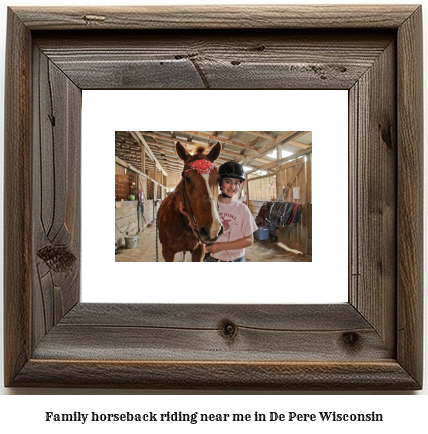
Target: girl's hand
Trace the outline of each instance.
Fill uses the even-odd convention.
[[[216,253],[225,250],[234,250],[249,247],[253,244],[253,236],[252,234],[247,237],[240,239],[232,241],[226,242],[217,242],[210,246],[206,246],[206,251],[212,253]]]
[[[225,248],[224,244],[226,243],[216,242],[210,246],[206,246],[206,251],[208,251],[210,253],[217,253],[226,249]]]

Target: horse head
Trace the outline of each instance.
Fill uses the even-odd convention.
[[[189,154],[179,141],[176,144],[176,150],[178,157],[184,161],[184,167],[182,179],[182,187],[184,199],[184,205],[188,212],[192,214],[197,231],[202,242],[206,244],[211,244],[215,242],[223,232],[223,227],[219,217],[217,201],[218,195],[218,185],[219,175],[217,170],[214,165],[215,160],[219,157],[221,150],[221,146],[219,142],[212,148],[208,154],[203,154],[204,148],[202,147],[198,148],[195,155]]]

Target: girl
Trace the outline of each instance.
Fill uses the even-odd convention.
[[[219,167],[220,183],[221,194],[218,199],[219,215],[224,227],[223,233],[216,243],[206,247],[206,251],[211,255],[205,257],[204,262],[245,262],[245,247],[250,247],[253,243],[253,233],[258,229],[256,225],[253,217],[246,205],[233,199],[233,197],[238,191],[241,185],[245,180],[243,167],[235,161],[229,161]]]

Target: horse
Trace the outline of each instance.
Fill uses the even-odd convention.
[[[190,155],[179,141],[176,144],[176,152],[178,156],[184,163],[184,168],[182,174],[182,179],[177,186],[166,198],[159,209],[158,220],[159,239],[162,245],[162,254],[165,262],[173,262],[176,253],[190,251],[192,258],[192,262],[202,262],[205,252],[205,244],[211,244],[217,241],[224,230],[220,220],[217,203],[219,174],[213,163],[219,157],[221,150],[221,144],[217,143],[208,154],[204,154],[204,147],[197,148],[195,155]],[[189,218],[180,211],[180,202],[183,202],[185,210],[192,215],[193,227],[189,224]]]

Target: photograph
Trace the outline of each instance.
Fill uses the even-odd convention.
[[[115,131],[115,262],[174,262],[312,262],[312,131]]]

